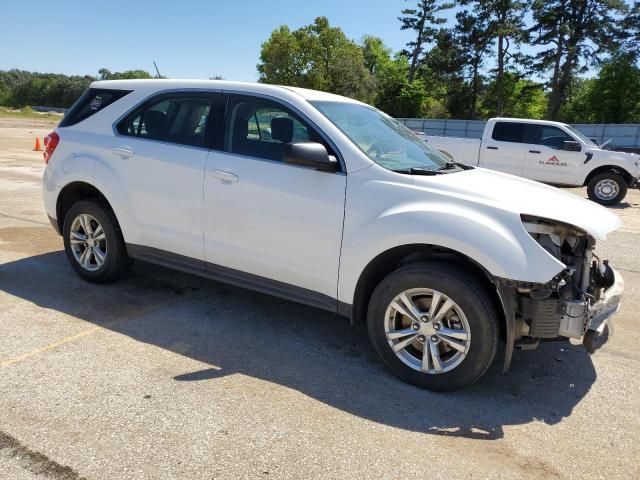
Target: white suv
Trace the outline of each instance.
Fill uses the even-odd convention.
[[[138,259],[283,297],[350,317],[354,321],[366,321],[373,346],[389,369],[409,383],[436,390],[451,390],[471,384],[482,376],[493,361],[500,338],[506,342],[505,370],[509,365],[514,347],[534,348],[541,339],[582,338],[590,352],[606,337],[607,323],[619,307],[623,286],[621,276],[592,253],[595,242],[620,226],[620,219],[600,206],[548,186],[508,175],[450,162],[393,119],[368,105],[327,93],[277,86],[218,81],[126,80],[93,83],[46,140],[43,198],[52,224],[62,234],[67,257],[78,275],[92,282],[112,281],[125,271],[130,259]]]

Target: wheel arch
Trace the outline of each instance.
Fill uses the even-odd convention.
[[[59,231],[63,231],[65,217],[72,205],[81,200],[96,199],[106,208],[110,211],[117,223],[118,219],[111,204],[107,198],[100,190],[90,183],[83,181],[73,181],[64,186],[58,195],[56,202],[56,215]]]
[[[625,169],[623,167],[615,165],[604,165],[596,168],[589,172],[583,183],[583,186],[587,186],[592,179],[597,175],[602,173],[613,172],[618,174],[624,178],[628,186],[632,183],[633,179],[632,175]]]
[[[388,275],[399,267],[413,263],[436,260],[453,264],[463,269],[483,286],[493,303],[500,321],[500,334],[503,339],[506,331],[505,309],[499,295],[496,280],[484,267],[463,253],[445,247],[427,244],[408,244],[394,247],[382,252],[370,261],[361,273],[357,281],[350,313],[351,318],[354,323],[366,323],[367,308],[372,294],[377,285]]]

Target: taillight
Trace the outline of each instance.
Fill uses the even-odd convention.
[[[55,131],[44,137],[44,143],[45,149],[43,153],[44,159],[47,164],[59,142],[59,135]]]

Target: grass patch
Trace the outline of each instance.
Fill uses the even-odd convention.
[[[62,114],[54,112],[37,112],[30,107],[24,107],[19,109],[8,107],[0,107],[0,116],[3,117],[26,118],[39,119],[58,121],[62,118]]]

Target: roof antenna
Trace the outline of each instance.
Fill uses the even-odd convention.
[[[153,63],[157,73],[157,78],[161,78],[161,74],[160,73],[157,65],[155,61],[153,61]]]

